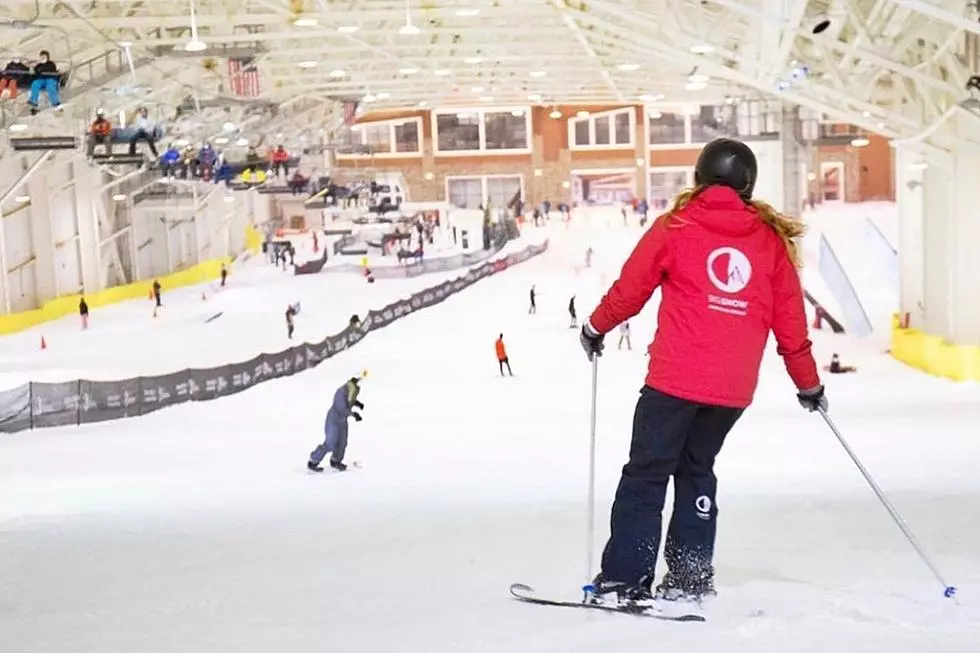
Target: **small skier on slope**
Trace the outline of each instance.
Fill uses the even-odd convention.
[[[639,312],[659,286],[663,288],[656,338],[650,347],[649,372],[636,406],[629,459],[622,472],[611,514],[611,532],[594,585],[596,597],[642,603],[655,598],[651,590],[661,535],[661,516],[669,478],[674,477],[674,510],[667,532],[665,554],[668,570],[656,593],[656,599],[698,598],[715,594],[713,559],[717,513],[714,463],[726,436],[752,400],[769,329],[775,334],[777,350],[798,390],[798,402],[809,411],[828,408],[811,350],[801,285],[796,268],[800,256],[794,239],[803,234],[803,223],[777,213],[770,205],[751,199],[758,168],[753,152],[742,142],[720,138],[703,147],[695,167],[695,189],[680,194],[673,207],[646,232],[623,267],[621,274],[581,330],[581,342],[590,360],[602,354],[604,334]]]
[[[338,471],[347,471],[347,466],[343,461],[348,439],[348,418],[352,418],[359,423],[362,419],[361,415],[353,409],[364,410],[364,405],[357,399],[360,391],[360,377],[353,377],[335,391],[332,403],[325,420],[325,440],[310,455],[307,466],[310,471],[317,472],[322,472],[321,462],[327,454],[331,452],[330,467]]]

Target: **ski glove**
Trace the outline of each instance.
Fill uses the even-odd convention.
[[[360,422],[363,418],[360,414],[355,412],[356,413],[351,413],[351,415],[356,422]]]
[[[822,385],[810,389],[801,391],[797,394],[800,405],[811,412],[817,411],[819,409],[825,412],[828,410],[828,402],[824,392],[824,386]]]
[[[594,357],[601,356],[604,348],[604,335],[594,331],[590,324],[587,321],[583,326],[580,335],[580,342],[587,355],[588,360],[592,361]]]
[[[364,404],[359,401],[354,401],[352,405],[355,409],[356,408],[363,410],[364,408]]]

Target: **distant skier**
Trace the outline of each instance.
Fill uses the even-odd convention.
[[[529,297],[530,301],[528,313],[530,315],[536,315],[536,288],[533,284],[529,293]]]
[[[624,342],[626,343],[627,349],[631,351],[630,326],[628,321],[624,321],[619,327],[619,334],[618,349],[621,349]]]
[[[572,296],[569,303],[568,307],[568,311],[570,316],[570,328],[577,328],[577,315],[575,305],[575,296]]]
[[[647,376],[635,409],[628,463],[624,466],[611,513],[610,535],[602,557],[601,572],[593,582],[596,594],[631,603],[646,603],[654,598],[652,587],[662,531],[662,514],[669,480],[673,477],[673,513],[667,529],[664,556],[669,570],[655,593],[664,599],[699,598],[715,594],[713,564],[717,519],[715,461],[728,434],[752,401],[758,383],[760,366],[770,329],[796,390],[799,404],[808,411],[827,410],[828,405],[812,354],[799,273],[800,253],[795,240],[805,231],[802,223],[751,197],[759,168],[751,148],[737,140],[719,138],[702,148],[695,167],[695,189],[680,193],[672,208],[647,230],[627,260],[620,275],[581,330],[581,343],[590,361],[603,352],[603,335],[641,311],[658,287],[662,289],[658,325]]]
[[[513,376],[509,362],[509,360],[503,340],[503,334],[501,333],[495,343],[495,349],[501,376],[504,376],[504,368],[506,365],[508,375]]]
[[[225,288],[226,284],[226,280],[228,275],[228,271],[226,265],[222,262],[220,273],[220,286]]]
[[[592,264],[593,254],[594,256],[594,250],[590,247],[586,250],[585,261],[585,267],[590,268]]]
[[[155,302],[156,307],[162,307],[162,287],[158,280],[154,280],[152,287],[152,292]]]
[[[82,330],[87,330],[88,326],[89,307],[84,297],[80,297],[79,310]]]
[[[348,418],[352,418],[359,423],[362,419],[361,415],[353,409],[364,410],[364,405],[358,399],[360,390],[359,377],[351,377],[348,381],[337,389],[334,394],[331,406],[327,413],[324,426],[325,440],[310,455],[307,466],[310,471],[317,472],[322,472],[321,462],[327,454],[331,452],[330,467],[338,471],[347,471],[347,466],[343,461],[348,439]]]
[[[298,309],[296,305],[289,305],[285,312],[285,318],[287,330],[287,338],[292,339],[295,327],[294,318],[298,313]]]

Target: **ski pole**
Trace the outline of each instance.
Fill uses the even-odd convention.
[[[938,570],[912,533],[908,526],[888,499],[849,445],[827,413],[825,409],[818,408],[819,413],[866,480],[894,521],[921,559],[944,588],[944,598],[954,598],[957,589],[946,582],[943,576]]]
[[[594,355],[592,359],[591,409],[590,426],[589,482],[587,516],[587,565],[586,569],[587,575],[583,589],[585,594],[584,600],[588,600],[590,595],[593,590],[592,585],[594,566],[593,553],[594,549],[595,489],[596,437],[597,407],[597,390],[598,356]]]

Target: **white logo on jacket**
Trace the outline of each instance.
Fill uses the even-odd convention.
[[[695,508],[697,516],[703,520],[707,520],[711,518],[711,514],[712,502],[711,498],[705,495],[700,495],[695,501]]]
[[[733,294],[740,292],[748,285],[752,274],[752,267],[748,258],[739,250],[732,247],[721,247],[711,252],[707,259],[707,271],[709,279],[716,288],[726,293]]]

